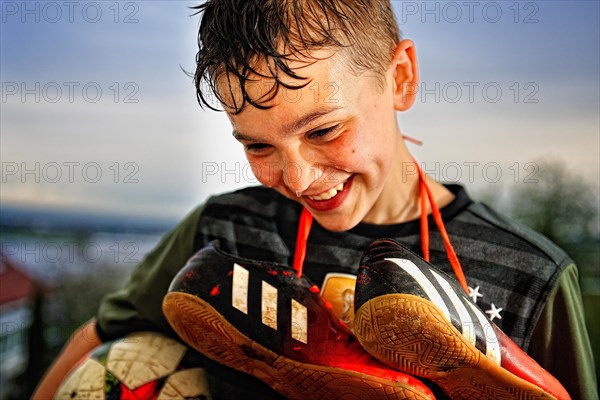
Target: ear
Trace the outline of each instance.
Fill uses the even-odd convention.
[[[414,43],[410,40],[404,38],[397,46],[394,51],[392,60],[389,71],[391,73],[394,102],[394,108],[399,111],[406,111],[411,107],[415,100],[418,87],[418,72],[416,55]]]

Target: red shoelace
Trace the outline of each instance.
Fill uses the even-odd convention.
[[[430,261],[429,228],[427,206],[428,200],[432,211],[433,218],[439,230],[443,240],[447,256],[456,277],[462,288],[468,293],[468,286],[461,266],[455,251],[451,243],[444,224],[441,213],[438,208],[432,193],[426,181],[425,175],[416,161],[414,161],[419,175],[420,221],[422,249],[423,257],[426,261]],[[293,267],[299,277],[301,277],[304,262],[306,255],[306,250],[307,242],[310,231],[312,225],[313,217],[307,209],[303,208],[300,216]]]
[[[428,199],[431,208],[433,217],[442,237],[449,262],[458,281],[465,292],[469,294],[467,282],[458,258],[446,230],[441,213],[438,208],[430,188],[426,182],[426,176],[415,160],[416,167],[419,174],[419,184],[420,210],[421,214],[420,218],[422,249],[423,257],[426,261],[430,262],[429,239],[430,237],[429,232],[428,215],[426,202]]]
[[[312,214],[304,207],[301,212],[299,223],[293,267],[296,272],[298,277],[301,277],[302,275],[303,264],[305,259],[307,242],[313,220]]]

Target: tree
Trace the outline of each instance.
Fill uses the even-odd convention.
[[[535,175],[536,183],[525,183],[516,188],[512,194],[510,214],[517,220],[529,226],[546,236],[569,253],[575,245],[588,242],[598,235],[598,230],[594,228],[598,221],[598,199],[591,185],[584,181],[581,177],[570,172],[560,160],[543,160],[536,163],[539,168],[539,173]]]

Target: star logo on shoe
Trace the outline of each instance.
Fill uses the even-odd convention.
[[[490,309],[485,311],[489,316],[490,321],[492,321],[496,318],[498,318],[500,320],[503,318],[500,316],[500,312],[503,311],[503,308],[499,307],[498,309],[492,302]]]
[[[483,294],[480,293],[480,287],[478,286],[477,285],[474,289],[470,287],[468,287],[469,291],[469,296],[476,305],[477,302],[477,298],[482,297],[483,297]]]

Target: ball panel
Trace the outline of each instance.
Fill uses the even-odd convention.
[[[84,361],[67,379],[61,386],[55,398],[58,399],[96,399],[101,400],[105,398],[105,367],[95,360],[90,358]]]
[[[110,372],[128,388],[133,390],[149,382],[166,376],[175,371],[186,350],[184,346],[174,340],[158,334],[146,332],[140,332],[129,335],[123,340],[114,343],[110,349],[106,362],[106,369]]]
[[[189,398],[202,399],[211,399],[205,368],[193,368],[188,370],[177,371],[168,377],[163,388],[157,398],[157,400],[164,400],[171,399],[184,400]]]

